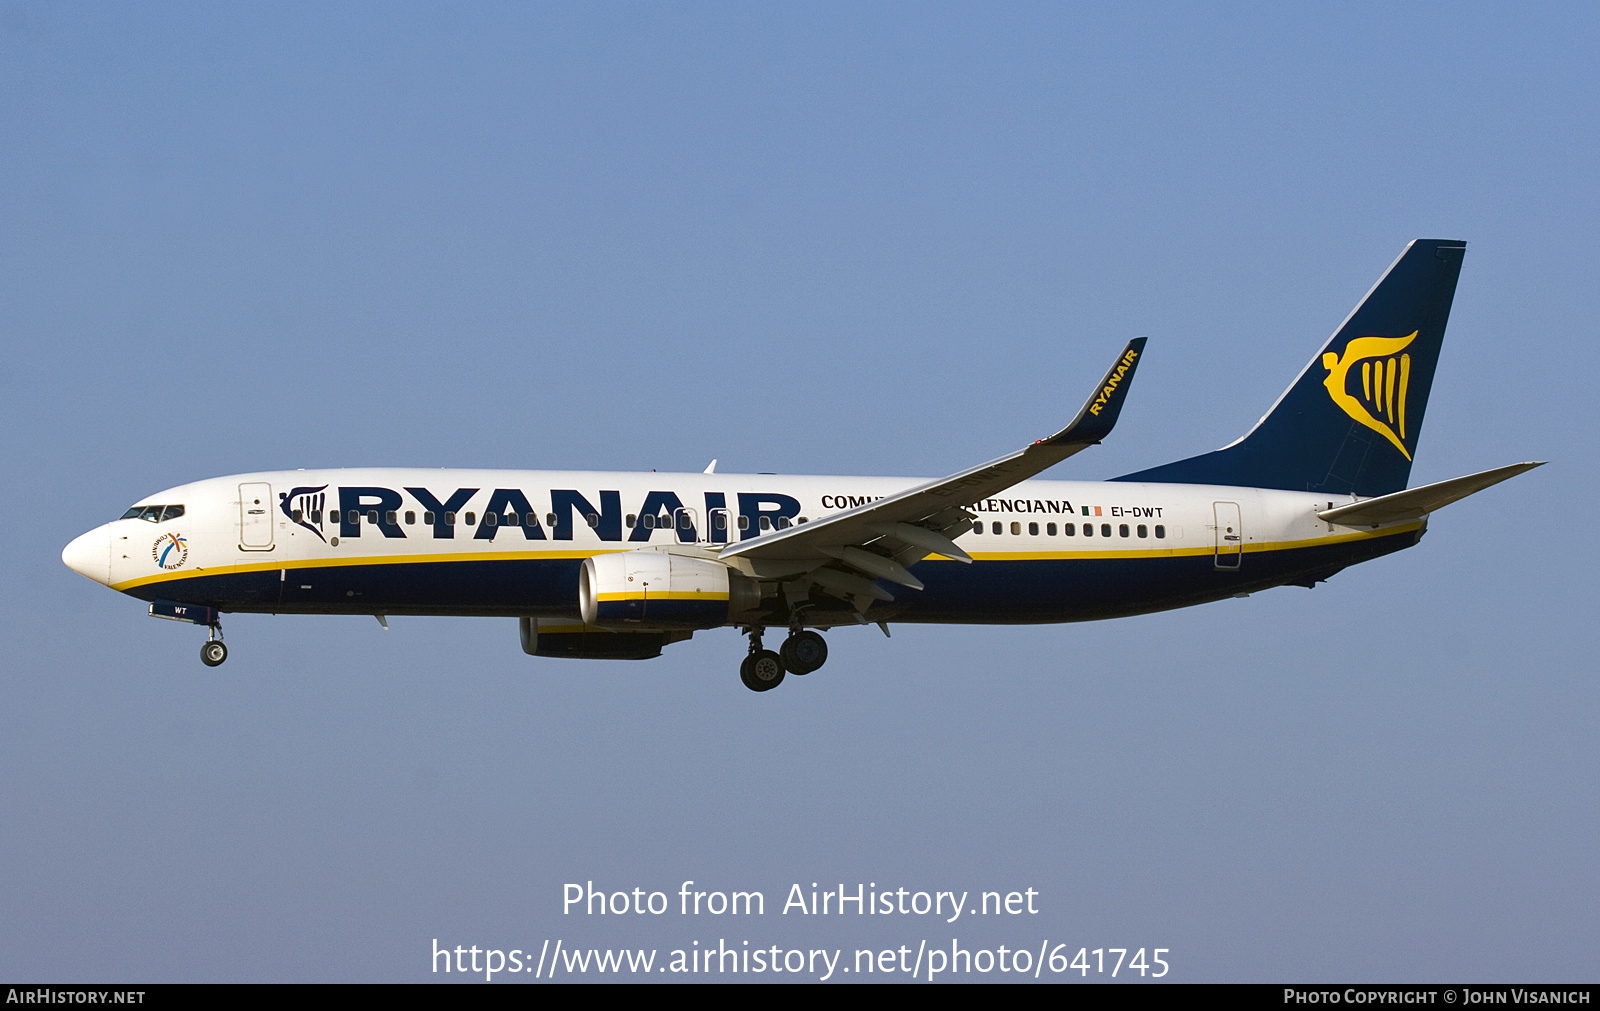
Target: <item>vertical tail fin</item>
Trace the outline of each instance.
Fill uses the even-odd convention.
[[[1220,450],[1117,478],[1122,481],[1232,485],[1375,496],[1405,489],[1465,250],[1463,241],[1419,239],[1412,241],[1302,373],[1248,434]]]

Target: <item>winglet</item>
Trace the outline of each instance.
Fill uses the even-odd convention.
[[[1118,417],[1147,339],[1139,336],[1131,340],[1072,423],[1054,435],[1040,441],[1035,445],[1097,444],[1110,433]]]

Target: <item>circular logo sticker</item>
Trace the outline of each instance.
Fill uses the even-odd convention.
[[[157,539],[152,547],[152,557],[157,565],[166,570],[174,570],[179,568],[187,561],[187,539],[177,533],[168,533]]]

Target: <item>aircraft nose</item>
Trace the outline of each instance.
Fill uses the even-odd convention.
[[[109,526],[102,525],[72,540],[63,550],[62,559],[65,565],[78,573],[99,583],[109,585],[110,573],[111,540]]]

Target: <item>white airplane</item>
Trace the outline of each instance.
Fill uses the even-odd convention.
[[[546,657],[646,659],[699,630],[735,626],[750,640],[740,679],[758,692],[822,667],[829,650],[818,629],[889,622],[1044,623],[1119,617],[1208,602],[1281,585],[1313,586],[1344,567],[1417,544],[1434,510],[1541,464],[1521,463],[1409,490],[1405,489],[1465,248],[1457,241],[1418,240],[1411,243],[1274,406],[1245,437],[1220,450],[1101,483],[1029,480],[1110,434],[1145,346],[1131,340],[1071,425],[1020,450],[941,479],[751,475],[698,474],[376,469],[269,472],[210,479],[159,492],[66,545],[64,564],[95,581],[148,602],[150,615],[209,626],[201,660],[212,667],[227,659],[220,626],[222,612],[350,614],[389,615],[515,616],[526,653]],[[778,651],[761,646],[769,626],[789,632]]]

